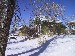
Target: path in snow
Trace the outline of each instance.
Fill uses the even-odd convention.
[[[49,38],[46,42],[47,43],[45,43],[40,46],[39,46],[38,42],[38,38],[33,40],[29,40],[22,42],[15,43],[9,44],[7,45],[6,56],[75,56],[74,52],[75,54],[75,39],[74,35],[66,36],[65,35],[63,39],[63,34],[62,36],[58,36],[53,38],[46,37]]]

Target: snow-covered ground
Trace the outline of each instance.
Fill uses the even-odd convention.
[[[17,40],[10,40],[8,43],[6,51],[6,56],[75,56],[75,35],[69,35],[63,36],[65,35],[61,35],[59,36],[55,35],[51,37],[45,36],[44,40],[43,38],[38,38],[30,40],[24,41],[20,41],[23,40],[23,36],[22,38],[18,36],[16,37],[18,37]],[[43,44],[39,45],[41,44],[39,44],[41,41],[45,43]]]

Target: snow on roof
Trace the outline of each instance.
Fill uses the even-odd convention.
[[[17,28],[20,29],[24,26],[20,26],[20,27]]]
[[[69,21],[71,22],[75,22],[75,20],[71,20],[73,21]]]
[[[39,17],[41,21],[48,21],[49,19],[49,22],[52,22],[53,20],[52,21],[50,16],[39,15],[41,16],[36,16],[38,17]],[[36,17],[33,19],[35,20]]]
[[[52,20],[50,16],[39,15],[41,16],[36,16],[38,17],[39,17],[41,21],[46,21],[53,22],[53,18]],[[55,23],[61,23],[63,22],[59,19],[54,20],[57,22]],[[36,17],[33,19],[35,20]]]
[[[56,23],[62,23],[62,21],[58,19],[57,18]]]
[[[48,20],[44,17],[46,16],[41,15],[39,16],[41,21],[43,21]]]

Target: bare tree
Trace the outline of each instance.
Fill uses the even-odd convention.
[[[42,16],[46,16],[50,17],[51,20],[56,21],[58,19],[63,19],[64,13],[63,14],[64,10],[64,6],[60,4],[57,4],[53,2],[52,4],[50,1],[50,0],[45,1],[47,0],[38,0],[40,1],[36,0],[35,1],[31,1],[32,3],[31,4],[33,7],[32,13],[36,20],[38,16],[39,22],[41,19],[40,20],[41,16],[40,18],[41,14]],[[38,29],[40,32],[40,28],[41,24],[40,22],[37,26],[39,27]],[[48,2],[47,3],[47,1],[48,1]]]

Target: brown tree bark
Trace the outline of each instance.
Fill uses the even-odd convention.
[[[0,56],[5,56],[5,50],[6,50],[7,42],[8,41],[9,29],[10,29],[10,25],[12,20],[12,17],[14,13],[14,7],[15,7],[15,0],[0,0],[0,15],[2,13],[2,15],[0,19],[2,19],[0,20],[1,21],[0,24],[3,23],[3,27],[0,27]],[[3,16],[5,15],[5,17],[2,17]],[[6,11],[4,11],[6,9]],[[5,14],[6,14],[6,15]],[[1,21],[2,20],[2,21]]]

